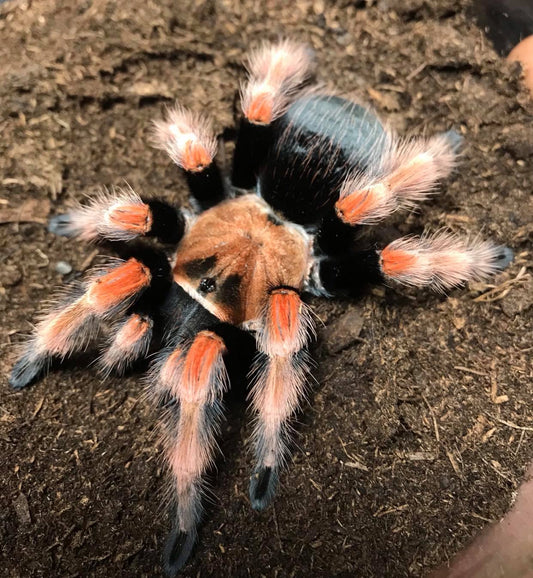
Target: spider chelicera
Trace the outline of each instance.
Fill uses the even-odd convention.
[[[183,210],[158,200],[141,198],[132,190],[114,190],[51,220],[51,232],[90,241],[107,240],[130,246],[129,258],[112,262],[66,288],[56,305],[41,318],[13,369],[9,383],[19,390],[40,376],[54,357],[62,359],[87,345],[101,325],[111,329],[99,363],[103,372],[122,371],[155,349],[157,353],[149,371],[148,384],[162,408],[165,452],[172,479],[174,524],[165,549],[165,570],[173,576],[186,562],[195,543],[202,510],[202,477],[213,459],[224,391],[229,386],[224,358],[236,333],[246,332],[254,336],[257,353],[250,372],[250,398],[255,417],[255,464],[250,481],[250,499],[254,509],[264,509],[272,499],[288,445],[291,419],[304,396],[310,362],[308,346],[314,332],[313,318],[301,295],[306,292],[327,297],[355,292],[368,283],[397,283],[442,291],[475,279],[483,279],[504,268],[512,258],[511,250],[476,238],[462,239],[445,231],[397,239],[382,248],[365,239],[364,232],[399,209],[411,209],[433,191],[437,181],[452,172],[461,138],[452,131],[429,138],[402,140],[386,129],[373,113],[358,104],[311,87],[314,74],[314,56],[307,47],[285,40],[253,51],[248,62],[249,77],[241,92],[243,115],[238,131],[231,178],[223,177],[216,163],[217,140],[206,118],[180,107],[169,111],[166,120],[155,122],[154,140],[184,172],[191,192],[191,210]],[[154,245],[129,243],[144,236],[176,247],[171,260]]]

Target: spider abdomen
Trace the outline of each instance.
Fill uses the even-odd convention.
[[[254,195],[247,195],[228,200],[201,214],[186,233],[177,249],[173,275],[176,282],[215,316],[222,320],[236,325],[259,317],[264,306],[270,288],[280,285],[287,285],[300,290],[309,267],[310,253],[310,242],[308,236],[300,228],[277,217],[261,199]]]
[[[301,224],[316,224],[332,210],[342,185],[349,174],[355,171],[368,171],[379,165],[379,160],[388,140],[386,131],[376,116],[362,106],[339,97],[315,94],[302,97],[292,103],[285,114],[274,124],[271,148],[266,162],[259,176],[261,194],[270,205],[279,210],[291,221]]]

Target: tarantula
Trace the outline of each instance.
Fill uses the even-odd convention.
[[[436,182],[451,173],[461,139],[454,131],[415,140],[400,139],[363,106],[312,87],[314,76],[314,55],[307,47],[285,40],[253,51],[248,62],[248,79],[240,91],[243,115],[237,134],[231,178],[224,177],[216,164],[217,140],[207,119],[180,106],[169,111],[165,120],[155,122],[153,139],[184,172],[190,189],[192,211],[178,208],[159,200],[141,198],[131,189],[102,193],[88,204],[51,219],[51,232],[88,241],[108,240],[132,247],[128,259],[110,262],[67,288],[55,306],[42,317],[11,373],[10,386],[21,390],[40,375],[54,357],[62,359],[87,345],[102,324],[110,335],[98,363],[105,373],[123,370],[158,346],[147,380],[161,407],[166,457],[172,478],[174,524],[165,549],[165,569],[172,576],[185,564],[196,541],[201,512],[202,476],[213,460],[222,410],[222,397],[228,385],[225,358],[235,333],[247,332],[254,337],[257,351],[250,374],[250,399],[255,418],[255,462],[249,490],[252,507],[260,511],[272,500],[290,439],[290,420],[304,396],[310,363],[308,347],[314,332],[313,319],[302,292],[327,297],[355,292],[368,283],[395,283],[444,291],[473,279],[483,279],[503,269],[513,257],[509,249],[476,239],[461,239],[446,231],[400,238],[380,249],[366,241],[360,233],[401,209],[411,209],[433,192]],[[164,244],[176,245],[171,259],[156,245],[130,245],[138,237],[152,237]]]

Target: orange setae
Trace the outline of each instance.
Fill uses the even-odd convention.
[[[396,275],[401,275],[405,273],[416,264],[417,258],[414,254],[401,250],[386,247],[381,254],[381,265],[383,273],[388,276],[393,277]]]
[[[144,204],[135,204],[121,205],[110,209],[108,216],[110,224],[119,229],[123,229],[129,232],[135,233],[144,234],[150,231],[152,223],[152,217],[149,205]]]
[[[190,140],[185,143],[182,162],[183,167],[186,171],[195,172],[201,171],[206,167],[212,163],[212,157],[207,149],[198,140]]]
[[[368,191],[357,191],[339,199],[335,206],[337,214],[342,221],[346,223],[353,224],[357,223],[362,218],[375,208],[376,204],[376,196],[371,194],[371,192],[367,190]]]
[[[249,121],[256,124],[263,124],[268,125],[272,121],[274,102],[272,94],[268,93],[260,93],[251,100],[245,114]]]
[[[185,358],[183,369],[181,391],[189,397],[194,398],[204,393],[207,394],[214,371],[216,371],[221,360],[221,356],[226,350],[224,343],[221,337],[210,331],[202,331],[196,338],[190,347]]]
[[[142,339],[150,328],[150,323],[138,314],[133,314],[120,330],[115,341],[115,343],[119,348],[127,350],[134,346],[134,344]]]
[[[301,299],[297,293],[288,289],[278,289],[272,292],[270,300],[269,316],[267,322],[269,339],[275,344],[282,344],[286,342],[294,342],[297,338],[300,325],[299,317],[301,306]]]
[[[95,279],[91,284],[86,295],[87,301],[94,310],[98,313],[104,313],[121,302],[133,296],[142,289],[147,287],[151,281],[150,269],[136,259],[132,258],[121,265],[113,269],[109,272]]]

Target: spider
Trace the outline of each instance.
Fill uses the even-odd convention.
[[[175,575],[186,563],[195,544],[202,511],[203,476],[213,461],[222,412],[222,397],[229,385],[225,359],[237,334],[246,333],[254,337],[257,352],[250,371],[250,402],[256,419],[253,440],[256,461],[250,479],[249,494],[253,509],[262,510],[272,501],[281,469],[289,453],[290,423],[305,393],[311,361],[308,349],[314,333],[313,315],[301,296],[306,293],[326,297],[358,293],[368,283],[393,283],[442,291],[495,274],[512,261],[512,250],[477,238],[462,239],[447,231],[399,238],[383,246],[368,239],[368,232],[398,210],[414,208],[434,191],[437,182],[452,173],[461,139],[453,130],[430,138],[400,139],[367,108],[314,87],[315,56],[308,47],[284,39],[251,52],[248,62],[248,78],[241,90],[242,117],[237,134],[231,177],[224,176],[216,163],[217,139],[206,117],[178,106],[154,124],[153,141],[183,170],[192,196],[190,211],[158,200],[142,198],[131,189],[115,189],[50,220],[49,231],[87,241],[110,241],[130,248],[127,259],[112,261],[67,287],[49,311],[41,318],[10,375],[10,385],[18,391],[37,379],[54,358],[62,359],[88,345],[102,326],[109,334],[98,363],[103,372],[123,371],[155,350],[147,380],[161,410],[166,458],[171,475],[173,527],[165,545],[164,563],[168,575]],[[175,246],[169,260],[164,245]],[[137,240],[152,237],[156,243]]]

